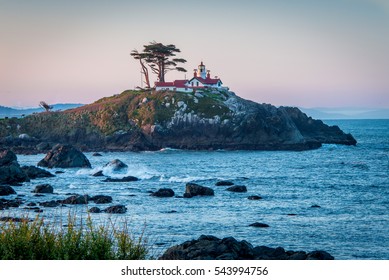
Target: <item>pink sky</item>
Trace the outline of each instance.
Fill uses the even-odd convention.
[[[133,48],[141,49],[142,45],[154,40],[159,42],[175,44],[182,52],[181,56],[189,61],[186,65],[188,78],[192,76],[192,71],[202,59],[213,76],[217,74],[228,87],[240,96],[262,103],[308,107],[389,107],[389,5],[380,0],[339,0],[317,1],[313,0],[241,1],[164,1],[148,1],[144,3],[130,3],[126,1],[57,1],[15,1],[0,2],[0,105],[11,106],[36,106],[42,100],[51,103],[89,103],[105,96],[110,96],[140,85],[139,64],[128,55]],[[167,73],[167,80],[185,77],[183,73]]]

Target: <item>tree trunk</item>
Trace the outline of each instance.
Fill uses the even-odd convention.
[[[150,88],[151,86],[150,87],[149,75],[147,67],[145,66],[141,58],[140,61],[140,62],[144,76],[146,85],[146,88]]]
[[[159,81],[161,82],[165,82],[164,75],[164,61],[159,61],[158,65],[159,71]]]

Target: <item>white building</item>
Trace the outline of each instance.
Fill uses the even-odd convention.
[[[172,82],[155,82],[155,86],[156,90],[167,90],[185,92],[193,92],[194,90],[198,90],[210,88],[221,89],[228,89],[227,87],[223,87],[221,79],[217,77],[213,78],[210,77],[210,71],[206,70],[205,66],[202,61],[197,70],[195,68],[193,78],[189,80],[176,80]]]

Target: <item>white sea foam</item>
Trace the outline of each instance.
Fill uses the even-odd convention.
[[[67,187],[70,189],[75,189],[79,188],[79,187],[73,184],[71,184]]]
[[[210,180],[215,178],[207,177],[188,176],[174,176],[167,178],[165,176],[161,176],[159,181],[163,182],[182,183],[186,183],[194,181],[197,181]]]
[[[76,172],[76,175],[81,175],[81,176],[85,175],[89,175],[93,174],[98,171],[100,171],[96,169],[98,168],[96,168],[92,170],[90,169],[81,169]],[[92,171],[97,170],[94,172]]]
[[[100,167],[93,169],[94,170],[89,173],[93,174],[99,171],[103,171],[103,175],[114,178],[121,178],[125,176],[133,176],[142,179],[149,179],[156,176],[160,176],[160,173],[146,166],[138,164],[132,164],[125,168],[124,168],[120,170],[114,170],[113,166],[108,166]]]

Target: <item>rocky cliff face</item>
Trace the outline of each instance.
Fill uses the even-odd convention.
[[[206,91],[188,94],[176,92],[134,91],[126,91],[119,95],[102,99],[92,104],[66,111],[37,114],[21,119],[0,120],[0,145],[11,146],[16,150],[23,152],[23,147],[36,147],[42,150],[49,149],[52,144],[60,142],[76,145],[84,150],[155,150],[167,147],[173,148],[202,150],[215,149],[290,150],[300,150],[318,148],[323,143],[333,143],[349,145],[355,145],[357,141],[349,134],[345,134],[337,127],[330,127],[320,121],[309,118],[297,108],[283,107],[278,108],[267,104],[260,104],[240,98],[230,91]]]

